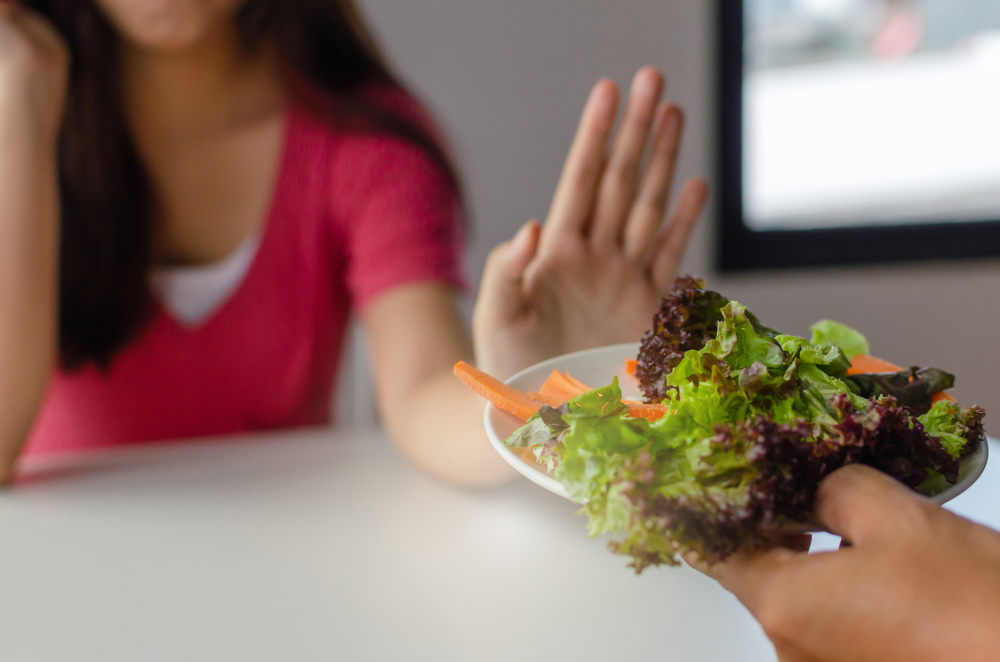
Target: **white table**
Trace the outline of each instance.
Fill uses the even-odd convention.
[[[574,506],[521,479],[494,492],[464,492],[432,481],[404,464],[381,433],[300,432],[219,441],[171,444],[101,453],[76,460],[30,464],[29,478],[0,497],[0,657],[14,661],[297,660],[604,660],[620,658],[662,660],[773,660],[773,651],[757,625],[732,596],[690,569],[652,569],[637,578],[598,541],[589,540]],[[956,504],[959,511],[1000,527],[1000,462],[993,462],[980,482]]]

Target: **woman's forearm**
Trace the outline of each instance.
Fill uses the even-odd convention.
[[[389,432],[400,451],[412,462],[426,472],[451,483],[473,487],[484,487],[499,484],[511,478],[516,473],[494,450],[485,434],[484,419],[485,401],[460,382],[450,370],[425,380],[397,404],[398,411],[384,419]]]
[[[431,283],[416,283],[397,288],[380,296],[366,311],[365,324],[373,354],[379,405],[382,422],[400,451],[414,464],[428,473],[449,482],[471,487],[495,485],[511,477],[514,472],[490,446],[483,424],[485,401],[462,384],[453,374],[452,367],[460,359],[471,360],[473,353],[454,294],[449,288]]]
[[[56,355],[57,331],[59,207],[57,166],[55,144],[29,129],[24,118],[16,112],[0,108],[0,481],[6,481],[30,430],[45,393]]]

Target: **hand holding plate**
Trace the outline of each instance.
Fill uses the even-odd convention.
[[[1000,636],[994,624],[1000,621],[1000,534],[937,507],[876,470],[853,464],[834,472],[821,484],[815,513],[821,526],[842,535],[852,546],[839,551],[809,555],[780,546],[764,551],[739,553],[724,562],[709,566],[691,557],[689,562],[733,592],[757,618],[774,644],[781,662],[808,660],[851,661],[990,660],[1000,648]]]

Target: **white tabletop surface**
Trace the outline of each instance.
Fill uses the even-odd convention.
[[[708,579],[687,568],[654,568],[637,577],[599,541],[587,539],[584,518],[574,514],[575,506],[522,479],[490,492],[467,492],[439,484],[408,467],[380,432],[334,432],[313,430],[219,441],[156,445],[28,466],[28,477],[0,496],[0,656],[5,660],[31,661],[416,660],[601,660],[618,659],[742,661],[774,660],[771,645],[738,602]],[[1000,529],[1000,462],[993,461],[980,481],[954,503],[955,510]],[[1000,457],[997,442],[991,442],[991,456]]]

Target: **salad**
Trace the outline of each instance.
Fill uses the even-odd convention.
[[[944,392],[955,384],[953,375],[934,368],[902,368],[869,356],[869,344],[861,333],[828,319],[812,325],[810,338],[782,334],[766,326],[741,305],[705,288],[704,280],[678,277],[645,336],[632,367],[644,395],[644,402],[624,400],[618,381],[593,389],[569,375],[555,372],[538,393],[522,393],[460,362],[455,373],[500,408],[526,421],[505,443],[530,454],[556,478],[589,518],[589,535],[611,534],[611,550],[628,555],[637,573],[651,565],[678,565],[677,552],[695,551],[708,562],[723,560],[742,546],[760,547],[790,525],[809,523],[818,484],[827,474],[851,462],[873,466],[926,495],[958,479],[959,460],[985,443],[981,407],[961,407]]]

